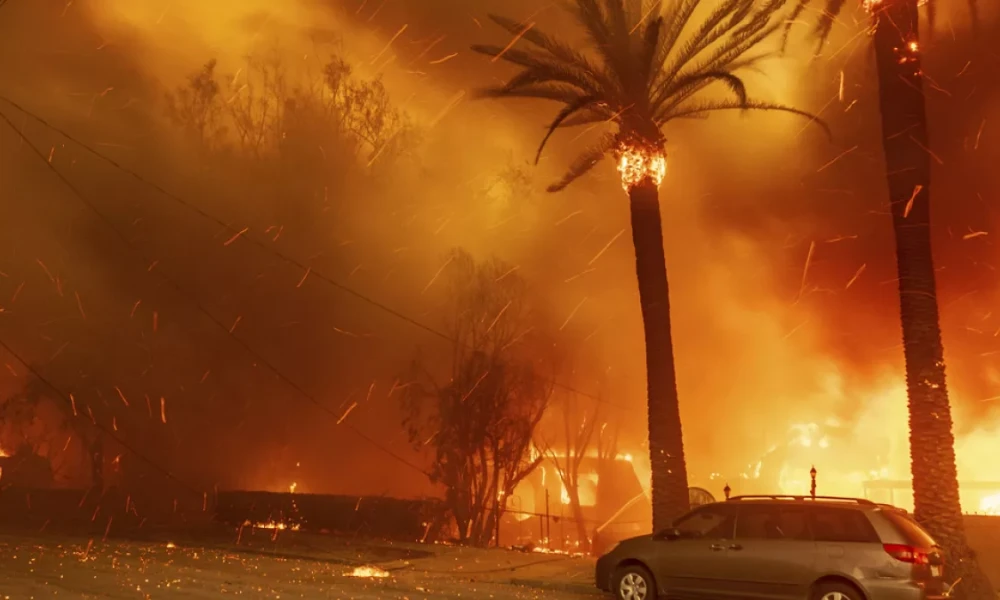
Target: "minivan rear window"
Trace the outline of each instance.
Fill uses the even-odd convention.
[[[870,543],[881,542],[877,533],[863,512],[857,510],[826,507],[815,507],[810,513],[811,525],[815,540],[825,542]]]
[[[908,544],[916,547],[929,549],[935,547],[936,543],[932,537],[923,528],[907,515],[888,510],[883,512],[886,519],[892,523]]]

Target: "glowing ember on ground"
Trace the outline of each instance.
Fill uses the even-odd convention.
[[[982,514],[996,516],[1000,516],[1000,493],[982,498],[979,505],[979,512]]]
[[[294,523],[278,522],[271,520],[270,521],[253,523],[248,521],[244,523],[244,526],[248,526],[259,529],[276,530],[282,530],[297,531],[301,528],[300,524]]]
[[[351,573],[346,574],[351,577],[366,578],[386,578],[390,576],[389,572],[374,566],[358,566]]]
[[[666,156],[662,151],[634,146],[624,146],[620,150],[617,168],[621,176],[623,188],[628,191],[648,178],[657,186],[661,185],[666,173]]]

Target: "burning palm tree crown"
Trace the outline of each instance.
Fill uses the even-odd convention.
[[[520,72],[503,85],[481,90],[481,98],[536,98],[557,101],[564,106],[551,122],[538,150],[536,163],[549,139],[557,129],[605,122],[617,124],[617,131],[606,134],[573,162],[562,179],[548,188],[550,192],[559,191],[594,167],[607,154],[615,155],[626,191],[648,178],[658,186],[666,173],[663,128],[670,120],[703,116],[721,110],[776,110],[813,118],[811,114],[783,105],[750,100],[738,71],[755,66],[767,53],[750,54],[785,24],[780,17],[787,0],[723,0],[698,23],[693,18],[703,0],[674,0],[663,15],[652,17],[635,8],[634,0],[573,0],[569,7],[591,42],[593,53],[583,53],[535,28],[533,23],[521,23],[492,14],[489,18],[516,37],[508,46],[476,45],[472,50],[520,66]],[[715,82],[727,86],[732,97],[722,99],[702,99],[702,92]],[[522,39],[530,47],[516,48]]]

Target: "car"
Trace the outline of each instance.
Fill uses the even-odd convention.
[[[816,496],[737,496],[725,501],[701,505],[679,518],[666,530],[625,540],[597,560],[594,580],[600,591],[611,592],[620,600],[654,600],[662,598],[813,600],[931,600],[948,597],[942,552],[931,536],[902,509],[864,499]]]

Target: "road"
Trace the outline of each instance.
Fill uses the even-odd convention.
[[[413,565],[355,566],[321,560],[270,556],[231,548],[217,549],[160,542],[141,543],[34,536],[0,535],[0,600],[149,599],[181,599],[212,600],[235,597],[269,599],[417,599],[460,598],[466,599],[535,598],[574,600],[600,598],[592,592],[544,588],[545,581],[530,587],[462,572],[462,565],[439,567]]]

